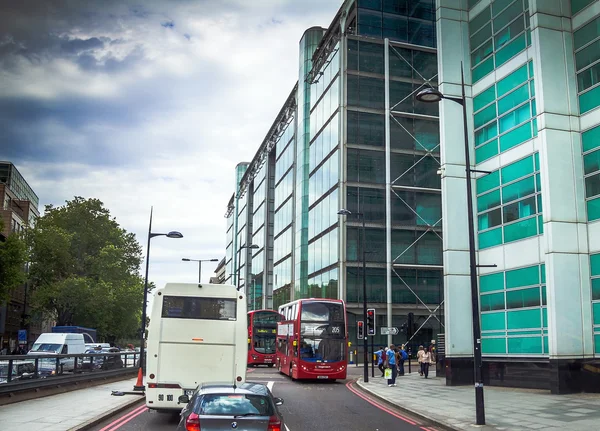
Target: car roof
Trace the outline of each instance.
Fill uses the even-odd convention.
[[[266,385],[255,383],[245,383],[235,386],[231,383],[220,383],[217,382],[213,383],[206,383],[202,384],[198,387],[198,391],[202,394],[243,394],[269,396],[269,391]]]

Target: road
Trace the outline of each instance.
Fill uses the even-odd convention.
[[[333,382],[293,382],[286,376],[279,374],[276,369],[266,368],[252,368],[248,370],[247,381],[268,384],[275,396],[283,398],[285,403],[280,408],[289,431],[322,431],[326,430],[363,431],[393,430],[398,431],[436,431],[434,427],[425,424],[423,420],[411,417],[376,399],[368,396],[359,390],[355,383],[356,378],[362,375],[361,368],[351,367],[348,380]],[[178,416],[151,411],[139,406],[120,414],[91,429],[97,431],[174,431],[178,423]]]

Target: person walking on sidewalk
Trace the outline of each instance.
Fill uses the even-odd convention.
[[[396,386],[396,377],[397,375],[395,346],[392,343],[386,353],[387,355],[387,362],[391,372],[391,379],[388,379],[388,387]]]
[[[377,359],[378,369],[382,372],[381,376],[383,379],[385,372],[384,361],[385,349],[382,345],[379,350],[375,352]]]
[[[408,359],[408,355],[405,350],[405,345],[402,345],[398,353],[399,353],[398,358],[398,369],[400,377],[405,375],[404,362]]]
[[[429,367],[432,361],[431,356],[431,352],[430,354],[429,348],[425,348],[422,357],[422,365],[423,371],[425,378],[428,378]]]
[[[423,367],[422,360],[424,352],[424,350],[423,345],[420,345],[418,351],[417,356],[419,367],[419,372],[420,376],[423,376]]]

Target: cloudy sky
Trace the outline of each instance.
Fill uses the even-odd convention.
[[[161,285],[168,281],[196,282],[198,264],[181,262],[181,258],[222,258],[225,253],[225,208],[234,188],[234,166],[241,161],[250,161],[298,77],[298,43],[304,31],[311,26],[328,26],[343,0],[67,0],[0,0],[0,160],[13,161],[40,198],[40,211],[45,204],[60,205],[76,196],[100,198],[124,228],[135,233],[145,249],[150,208],[154,206],[154,232],[178,230],[184,234],[183,240],[156,238],[152,241],[150,279]],[[208,281],[216,264],[203,264],[203,281]]]

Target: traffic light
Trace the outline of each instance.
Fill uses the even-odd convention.
[[[364,335],[364,322],[362,321],[357,321],[357,337],[359,340],[363,340],[365,338]]]
[[[372,336],[376,335],[375,313],[375,309],[367,309],[367,334],[368,336]]]

